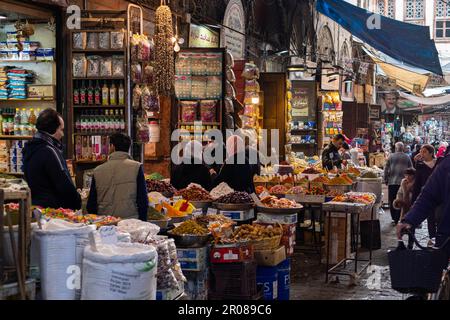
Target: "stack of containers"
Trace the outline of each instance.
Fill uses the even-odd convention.
[[[27,84],[32,83],[33,74],[29,71],[22,68],[18,68],[14,67],[14,68],[9,69],[7,74],[9,83],[7,84],[8,90],[8,99],[27,99]]]
[[[0,100],[6,100],[8,97],[8,86],[7,67],[3,67],[1,68],[0,69]]]
[[[187,281],[184,289],[186,294],[190,300],[208,300],[208,288],[209,272],[208,268],[209,264],[209,253],[210,249],[208,245],[203,247],[195,248],[177,248],[177,257],[181,267],[181,269]]]
[[[7,141],[2,141],[4,140],[0,141],[0,172],[9,172],[10,170],[9,151],[8,144],[7,146]]]
[[[10,152],[9,151],[10,159],[10,172],[15,173],[22,173],[23,171],[23,162],[22,153],[24,145],[24,141],[13,141],[11,145]]]

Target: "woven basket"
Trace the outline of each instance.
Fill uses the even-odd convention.
[[[254,251],[268,250],[272,250],[278,248],[280,244],[282,236],[281,235],[270,238],[264,238],[260,240],[256,241],[252,241],[252,246],[253,244]]]

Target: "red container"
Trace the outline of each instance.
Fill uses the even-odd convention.
[[[210,251],[210,263],[235,263],[253,260],[254,256],[253,251],[253,246],[249,244],[232,244],[228,245],[215,245]]]

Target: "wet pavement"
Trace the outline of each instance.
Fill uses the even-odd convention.
[[[290,300],[400,300],[408,297],[391,289],[387,252],[391,248],[397,247],[397,241],[394,227],[388,209],[379,216],[381,231],[381,249],[373,251],[373,255],[372,266],[363,272],[359,278],[354,281],[350,280],[350,277],[339,275],[337,281],[334,275],[330,277],[329,283],[325,284],[325,272],[326,268],[325,264],[320,264],[319,254],[313,253],[303,253],[296,250],[292,259],[291,281]],[[426,244],[428,240],[427,236],[426,221],[422,228],[416,230],[416,237],[421,243]],[[362,258],[369,257],[363,251]]]

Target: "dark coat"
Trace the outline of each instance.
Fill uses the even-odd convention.
[[[255,192],[255,186],[254,188],[253,178],[256,173],[255,170],[255,166],[250,165],[247,158],[245,154],[235,155],[227,159],[221,169],[218,175],[215,179],[213,185],[216,186],[222,182],[227,183],[230,187],[236,191],[243,191],[251,194]],[[242,158],[245,159],[244,164],[238,164],[238,160]]]
[[[190,183],[195,183],[201,185],[205,189],[209,191],[212,189],[212,180],[207,166],[203,164],[195,164],[193,159],[190,164],[185,164],[183,163],[174,167],[172,171],[171,178],[171,184],[178,190],[186,188]]]
[[[31,190],[32,200],[32,204],[43,207],[72,209],[76,210],[81,208],[81,198],[72,180],[62,153],[62,147],[60,143],[50,136],[44,133],[38,132],[34,138],[25,145],[23,152],[23,165],[25,178]]]
[[[413,189],[412,196],[412,203],[414,203],[417,198],[425,185],[428,179],[431,175],[437,164],[432,168],[431,168],[423,162],[419,160],[416,164],[416,171]]]
[[[338,169],[341,168],[342,163],[342,159],[336,146],[332,143],[331,143],[323,150],[322,155],[322,164],[323,168],[325,168],[329,170],[332,170],[335,165]]]

